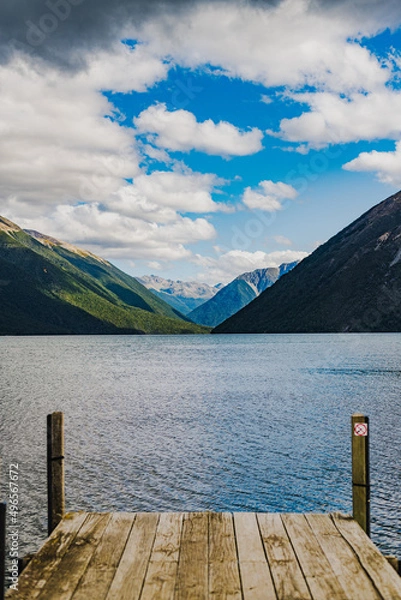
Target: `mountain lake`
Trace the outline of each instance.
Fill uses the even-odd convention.
[[[0,416],[1,496],[7,500],[9,464],[19,464],[19,522],[20,554],[35,550],[46,537],[47,509],[46,492],[46,414],[61,410],[65,415],[66,465],[66,510],[121,511],[184,511],[189,510],[303,512],[352,512],[351,469],[351,413],[362,412],[370,417],[371,445],[371,497],[372,537],[383,553],[401,557],[401,334],[301,334],[293,335],[85,336],[47,337],[0,337]]]

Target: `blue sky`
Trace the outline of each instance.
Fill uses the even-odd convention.
[[[298,0],[283,0],[272,6],[245,2],[195,2],[165,13],[151,10],[145,19],[126,20],[109,35],[107,45],[89,44],[83,49],[70,44],[70,60],[79,55],[77,66],[70,70],[41,51],[58,41],[49,34],[33,52],[13,51],[0,67],[0,127],[2,132],[0,177],[1,213],[24,227],[36,229],[97,253],[133,275],[155,274],[174,279],[226,282],[245,271],[289,262],[306,255],[375,204],[401,188],[401,104],[400,77],[401,10],[396,2],[368,0],[333,3]],[[39,29],[45,22],[43,16],[33,21]],[[59,23],[55,37],[69,24]],[[32,40],[28,30],[25,41]]]

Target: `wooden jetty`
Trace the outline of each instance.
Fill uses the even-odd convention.
[[[392,565],[379,551],[368,537],[370,498],[369,465],[369,421],[361,414],[352,415],[353,493],[353,517],[336,514],[290,514],[245,512],[121,513],[98,513],[74,512],[65,514],[63,413],[54,413],[48,417],[48,519],[49,537],[20,574],[17,590],[7,589],[6,600],[401,600],[401,579],[397,573],[398,561],[392,556]],[[4,559],[4,504],[2,514],[1,553]]]
[[[256,513],[98,513],[74,512],[65,516],[20,576],[18,591],[8,590],[6,600],[205,600],[210,599],[253,600],[401,600],[401,578],[374,545],[359,525],[352,518],[340,515]]]

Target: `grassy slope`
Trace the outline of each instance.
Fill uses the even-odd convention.
[[[0,231],[0,301],[1,307],[0,334],[27,333],[199,333],[205,330],[189,322],[168,305],[153,295],[134,279],[113,266],[90,256],[83,257],[58,246],[49,248],[20,230],[10,234]]]

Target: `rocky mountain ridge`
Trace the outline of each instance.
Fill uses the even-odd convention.
[[[296,266],[297,262],[285,263],[277,267],[268,267],[264,269],[259,269],[241,274],[231,282],[218,291],[214,297],[188,314],[188,317],[196,323],[214,327],[225,320],[255,299],[261,293],[266,289],[271,286],[281,277]]]
[[[236,314],[215,328],[214,333],[282,333],[359,332],[401,332],[401,192],[398,192],[372,208],[317,249],[277,283]]]

